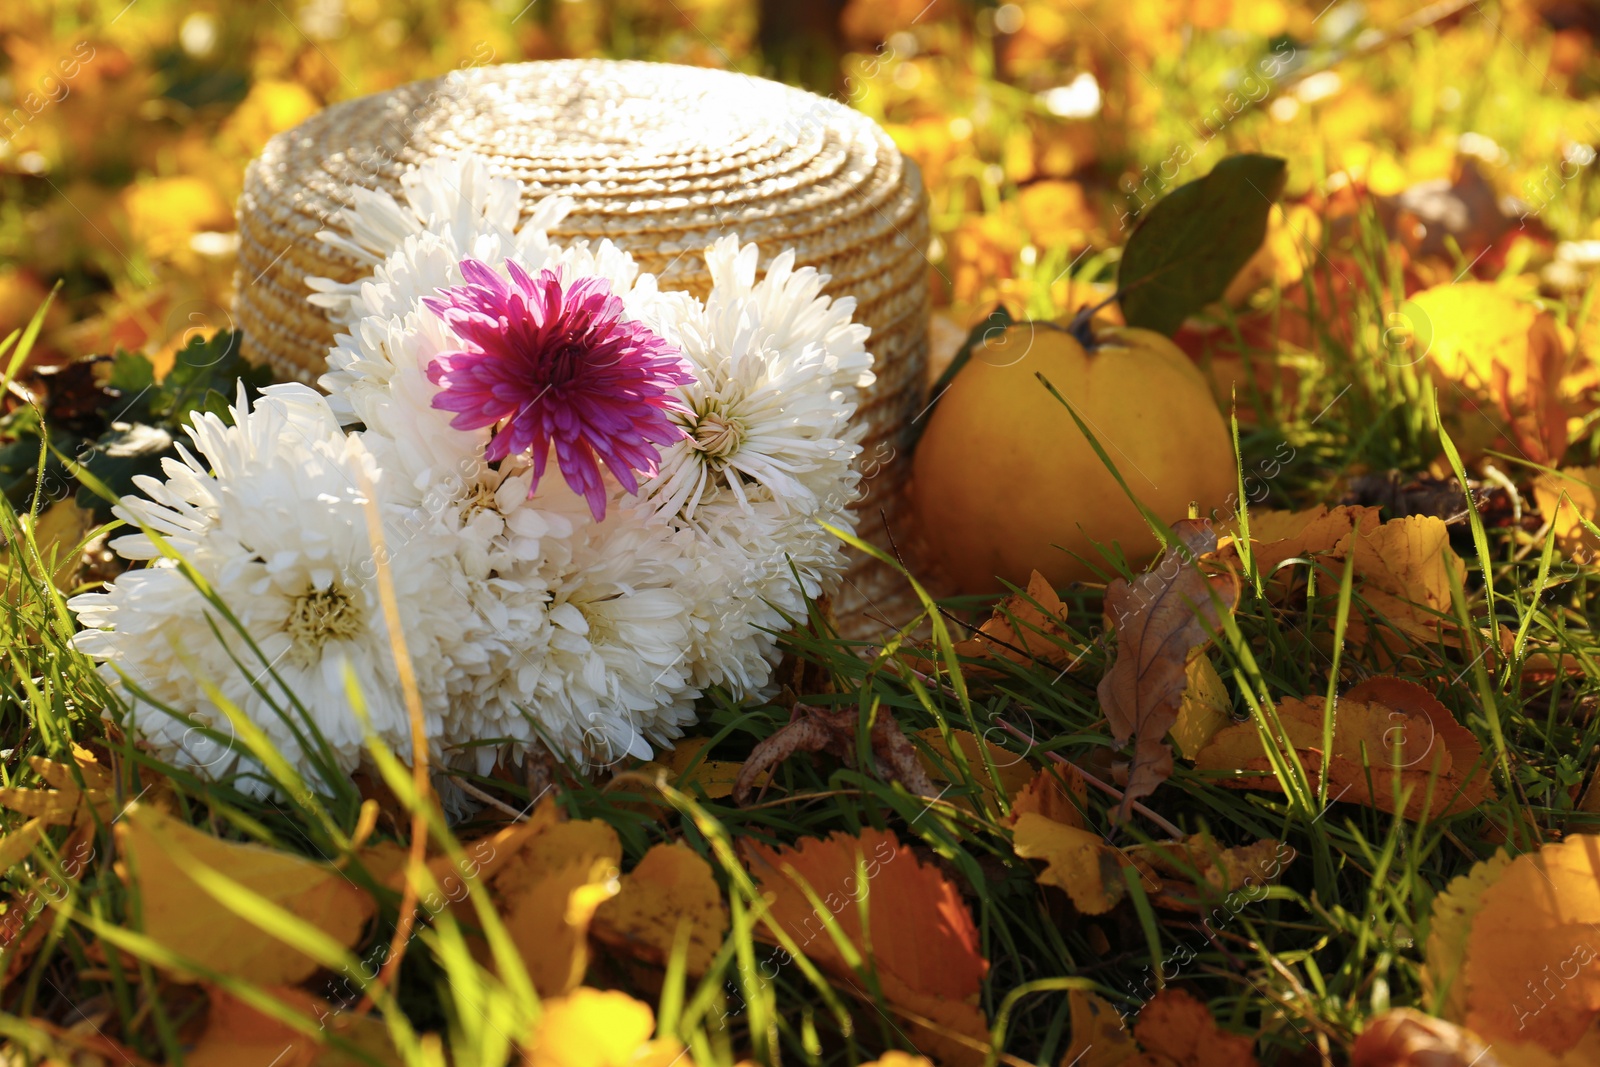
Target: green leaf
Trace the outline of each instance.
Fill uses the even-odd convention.
[[[248,364],[240,354],[240,336],[237,332],[220,331],[209,338],[196,338],[176,354],[174,365],[162,381],[158,398],[151,402],[151,411],[172,426],[183,426],[192,412],[206,409],[208,392],[214,391],[229,399],[233,396],[237,382],[241,380],[257,388],[271,382],[270,368]]]
[[[148,357],[141,353],[118,349],[112,359],[112,368],[106,384],[108,388],[123,394],[135,394],[154,385],[156,380],[153,366]]]
[[[1266,235],[1270,208],[1282,193],[1286,177],[1286,161],[1277,157],[1244,153],[1224,159],[1205,177],[1178,187],[1148,211],[1128,240],[1119,271],[1120,300],[1126,323],[1172,336],[1188,317],[1221,297],[1236,274],[1260,247]]]

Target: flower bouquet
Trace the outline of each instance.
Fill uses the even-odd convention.
[[[218,743],[245,729],[270,741],[287,760],[356,771],[371,734],[408,760],[413,752],[408,700],[420,701],[431,759],[482,773],[537,746],[586,768],[649,755],[694,720],[696,699],[713,686],[738,699],[769,686],[778,638],[840,575],[840,532],[852,532],[859,433],[851,421],[873,365],[851,300],[822,296],[826,277],[780,253],[757,281],[758,249],[726,236],[704,250],[713,283],[705,299],[665,290],[610,241],[558,243],[549,236],[572,202],[551,196],[521,216],[521,185],[471,156],[429,160],[404,177],[400,197],[359,189],[327,241],[372,270],[354,282],[310,279],[313,296],[340,328],[318,391],[301,384],[269,385],[253,403],[241,392],[229,415],[197,414],[189,431],[194,447],[122,500],[115,514],[140,529],[112,542],[120,556],[147,564],[70,603],[85,628],[75,639],[128,704],[128,724],[165,759],[262,795],[275,787],[249,745]]]

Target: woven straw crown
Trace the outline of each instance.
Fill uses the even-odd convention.
[[[358,186],[398,193],[402,173],[434,155],[481,154],[496,172],[524,182],[524,211],[549,194],[569,195],[578,205],[551,233],[556,240],[609,238],[670,288],[705,295],[711,281],[701,252],[726,233],[759,244],[763,262],[791,247],[798,261],[831,276],[828,295],[856,297],[855,320],[869,326],[877,376],[857,416],[865,425],[863,464],[871,498],[861,509],[865,529],[878,528],[877,512],[897,504],[903,435],[923,401],[928,305],[926,268],[927,208],[919,174],[873,121],[832,101],[773,82],[728,72],[652,63],[582,60],[473,68],[333,106],[272,140],[249,168],[239,209],[240,253],[236,315],[247,357],[270,363],[280,376],[314,379],[321,371],[335,330],[308,298],[307,275],[350,281],[371,271],[314,236],[320,230],[341,228],[338,215]],[[840,598],[840,620],[848,628],[864,602],[880,598],[889,577],[855,558]]]

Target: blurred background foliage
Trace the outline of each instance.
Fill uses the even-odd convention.
[[[1260,150],[1291,160],[1290,200],[1315,201],[1319,219],[1337,196],[1399,202],[1408,190],[1450,187],[1448,245],[1474,273],[1543,269],[1538,285],[1560,284],[1562,240],[1580,261],[1600,236],[1590,166],[1600,139],[1599,6],[1575,0],[1416,3],[1399,0],[1033,0],[999,5],[958,0],[463,0],[181,0],[7,0],[0,8],[0,335],[25,322],[58,278],[63,283],[39,350],[50,359],[128,347],[164,361],[197,334],[226,326],[234,278],[234,208],[245,165],[269,138],[327,104],[467,65],[572,56],[616,56],[725,67],[781,78],[846,102],[879,120],[922,166],[933,202],[937,342],[946,347],[998,301],[1037,314],[1088,300],[1071,287],[1106,277],[1138,209],[1233,151]],[[1469,263],[1475,244],[1496,254]]]

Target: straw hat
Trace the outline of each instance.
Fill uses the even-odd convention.
[[[307,275],[350,281],[370,271],[314,236],[319,230],[340,228],[337,213],[357,186],[398,192],[401,173],[439,154],[479,153],[499,172],[524,182],[524,210],[546,194],[565,193],[578,205],[552,233],[558,240],[610,238],[669,287],[705,296],[711,282],[701,251],[729,232],[760,245],[763,261],[792,246],[799,261],[833,277],[827,293],[857,298],[856,321],[869,325],[877,377],[857,416],[866,425],[862,466],[869,492],[859,511],[864,535],[883,530],[878,511],[895,513],[906,468],[904,435],[924,400],[928,308],[926,199],[918,171],[873,121],[833,101],[766,80],[729,72],[651,63],[572,59],[467,69],[333,106],[273,139],[249,168],[240,205],[236,316],[247,357],[270,363],[280,376],[315,380],[335,333],[321,310],[308,302]],[[868,616],[887,612],[899,582],[865,557],[854,557],[836,605],[842,628],[858,634],[872,629]]]

